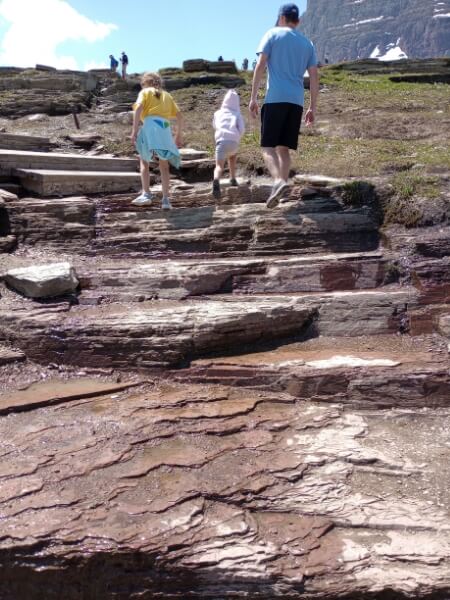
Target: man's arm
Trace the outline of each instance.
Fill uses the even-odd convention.
[[[305,116],[305,122],[307,126],[311,125],[314,123],[318,100],[319,90],[319,76],[318,67],[314,66],[309,68],[308,69],[310,88],[310,105],[308,110]]]
[[[142,105],[139,105],[134,112],[133,117],[133,124],[131,136],[131,140],[133,144],[136,142],[140,121],[141,116],[143,108]]]
[[[267,66],[268,55],[261,53],[258,60],[257,65],[254,71],[252,86],[252,90],[250,102],[249,106],[250,114],[255,118],[258,116],[259,108],[257,100],[258,91]]]

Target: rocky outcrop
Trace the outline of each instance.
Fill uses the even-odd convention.
[[[234,61],[210,61],[202,59],[191,59],[183,61],[183,70],[186,72],[196,72],[207,71],[217,73],[230,73],[234,74],[238,72],[236,65]]]
[[[63,115],[87,110],[90,105],[94,91],[98,84],[98,80],[93,74],[73,71],[58,71],[52,72],[18,69],[12,71],[2,68],[0,72],[0,116],[17,118],[22,116],[40,113],[51,115]]]
[[[314,42],[322,63],[327,57],[330,62],[336,62],[370,57],[399,58],[402,51],[408,58],[424,58],[444,56],[450,56],[450,1],[394,0],[385,0],[381,3],[377,0],[310,0],[308,4],[306,13],[302,16],[301,29]]]
[[[169,68],[167,69],[161,69],[160,73],[163,79],[164,86],[169,92],[180,89],[189,88],[193,86],[214,84],[227,88],[232,88],[241,86],[245,84],[245,80],[237,75],[236,69],[220,72],[210,72],[204,73],[202,69],[195,69],[201,72],[186,72],[181,69]],[[137,96],[141,89],[140,80],[135,76],[125,80],[107,80],[101,90],[97,95],[95,102],[97,109],[103,113],[120,113],[129,111],[135,101]]]

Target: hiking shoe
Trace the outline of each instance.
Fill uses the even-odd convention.
[[[230,181],[230,186],[233,187],[239,187],[239,185],[236,179],[234,178],[233,177]]]
[[[218,199],[222,197],[221,196],[220,182],[218,179],[214,179],[213,182],[212,192],[214,197],[214,198]]]
[[[153,199],[153,195],[152,194],[147,192],[143,192],[141,195],[134,199],[131,203],[134,205],[138,206],[142,206],[151,205]]]
[[[281,179],[279,182],[274,184],[269,198],[266,203],[266,208],[273,208],[277,206],[281,197],[285,191],[289,188],[289,184]]]
[[[172,208],[172,206],[169,198],[167,197],[163,197],[162,199],[162,203],[161,208],[164,210],[171,210]]]

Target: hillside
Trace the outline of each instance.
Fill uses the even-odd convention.
[[[333,63],[345,60],[373,57],[385,59],[408,58],[424,58],[450,55],[450,0],[309,0],[306,13],[302,17],[301,28],[316,46],[320,58],[323,62],[327,58]]]
[[[448,85],[434,82],[448,81],[450,77],[450,60],[408,61],[401,63],[381,63],[374,61],[326,67],[321,70],[322,86],[318,118],[315,128],[303,129],[299,151],[293,157],[294,168],[301,172],[317,172],[333,176],[369,176],[394,173],[414,166],[426,172],[443,172],[449,167],[449,152],[446,135],[450,119],[448,103]],[[72,74],[70,87],[76,91],[68,91],[68,75],[60,72],[54,75],[53,84],[57,87],[63,81],[61,93],[52,95],[50,106],[38,82],[41,77],[45,85],[49,86],[49,74],[36,72],[30,78],[27,74],[28,109],[36,113],[49,113],[56,116],[43,115],[36,120],[27,116],[11,119],[0,117],[0,127],[8,131],[49,135],[60,146],[68,149],[73,147],[66,136],[77,133],[70,110],[79,111],[80,133],[100,135],[100,143],[107,151],[126,156],[134,156],[134,150],[128,140],[131,120],[130,109],[139,89],[138,78],[132,78],[126,82],[116,79],[100,79],[94,92],[78,91],[73,80],[84,90],[85,76]],[[186,144],[213,154],[214,144],[211,122],[213,113],[219,106],[227,87],[244,82],[239,88],[247,130],[242,142],[239,158],[241,167],[247,174],[263,172],[263,161],[258,147],[259,125],[248,116],[247,107],[250,95],[251,73],[241,73],[237,80],[235,75],[221,75],[218,82],[191,85],[192,74],[172,69],[167,78],[174,95],[186,117]],[[12,80],[8,74],[9,91],[0,92],[0,115],[4,106],[9,111],[20,111],[22,106],[15,104]],[[209,75],[198,73],[194,75],[196,83]],[[22,95],[23,75],[17,75]],[[84,94],[85,103],[80,105],[79,94]],[[69,94],[72,104],[66,106]],[[57,116],[65,111],[67,116]]]

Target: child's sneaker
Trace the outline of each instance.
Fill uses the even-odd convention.
[[[230,179],[230,186],[233,187],[239,187],[239,185],[236,179],[235,178],[231,178],[233,179]]]
[[[171,210],[172,208],[172,206],[169,198],[167,197],[163,197],[162,199],[162,203],[161,208],[164,210]]]
[[[214,198],[218,199],[222,197],[221,196],[220,182],[218,179],[214,179],[213,182],[212,192],[214,197]]]
[[[150,205],[151,204],[153,199],[153,195],[148,192],[144,192],[141,194],[131,202],[133,205],[142,206]]]

